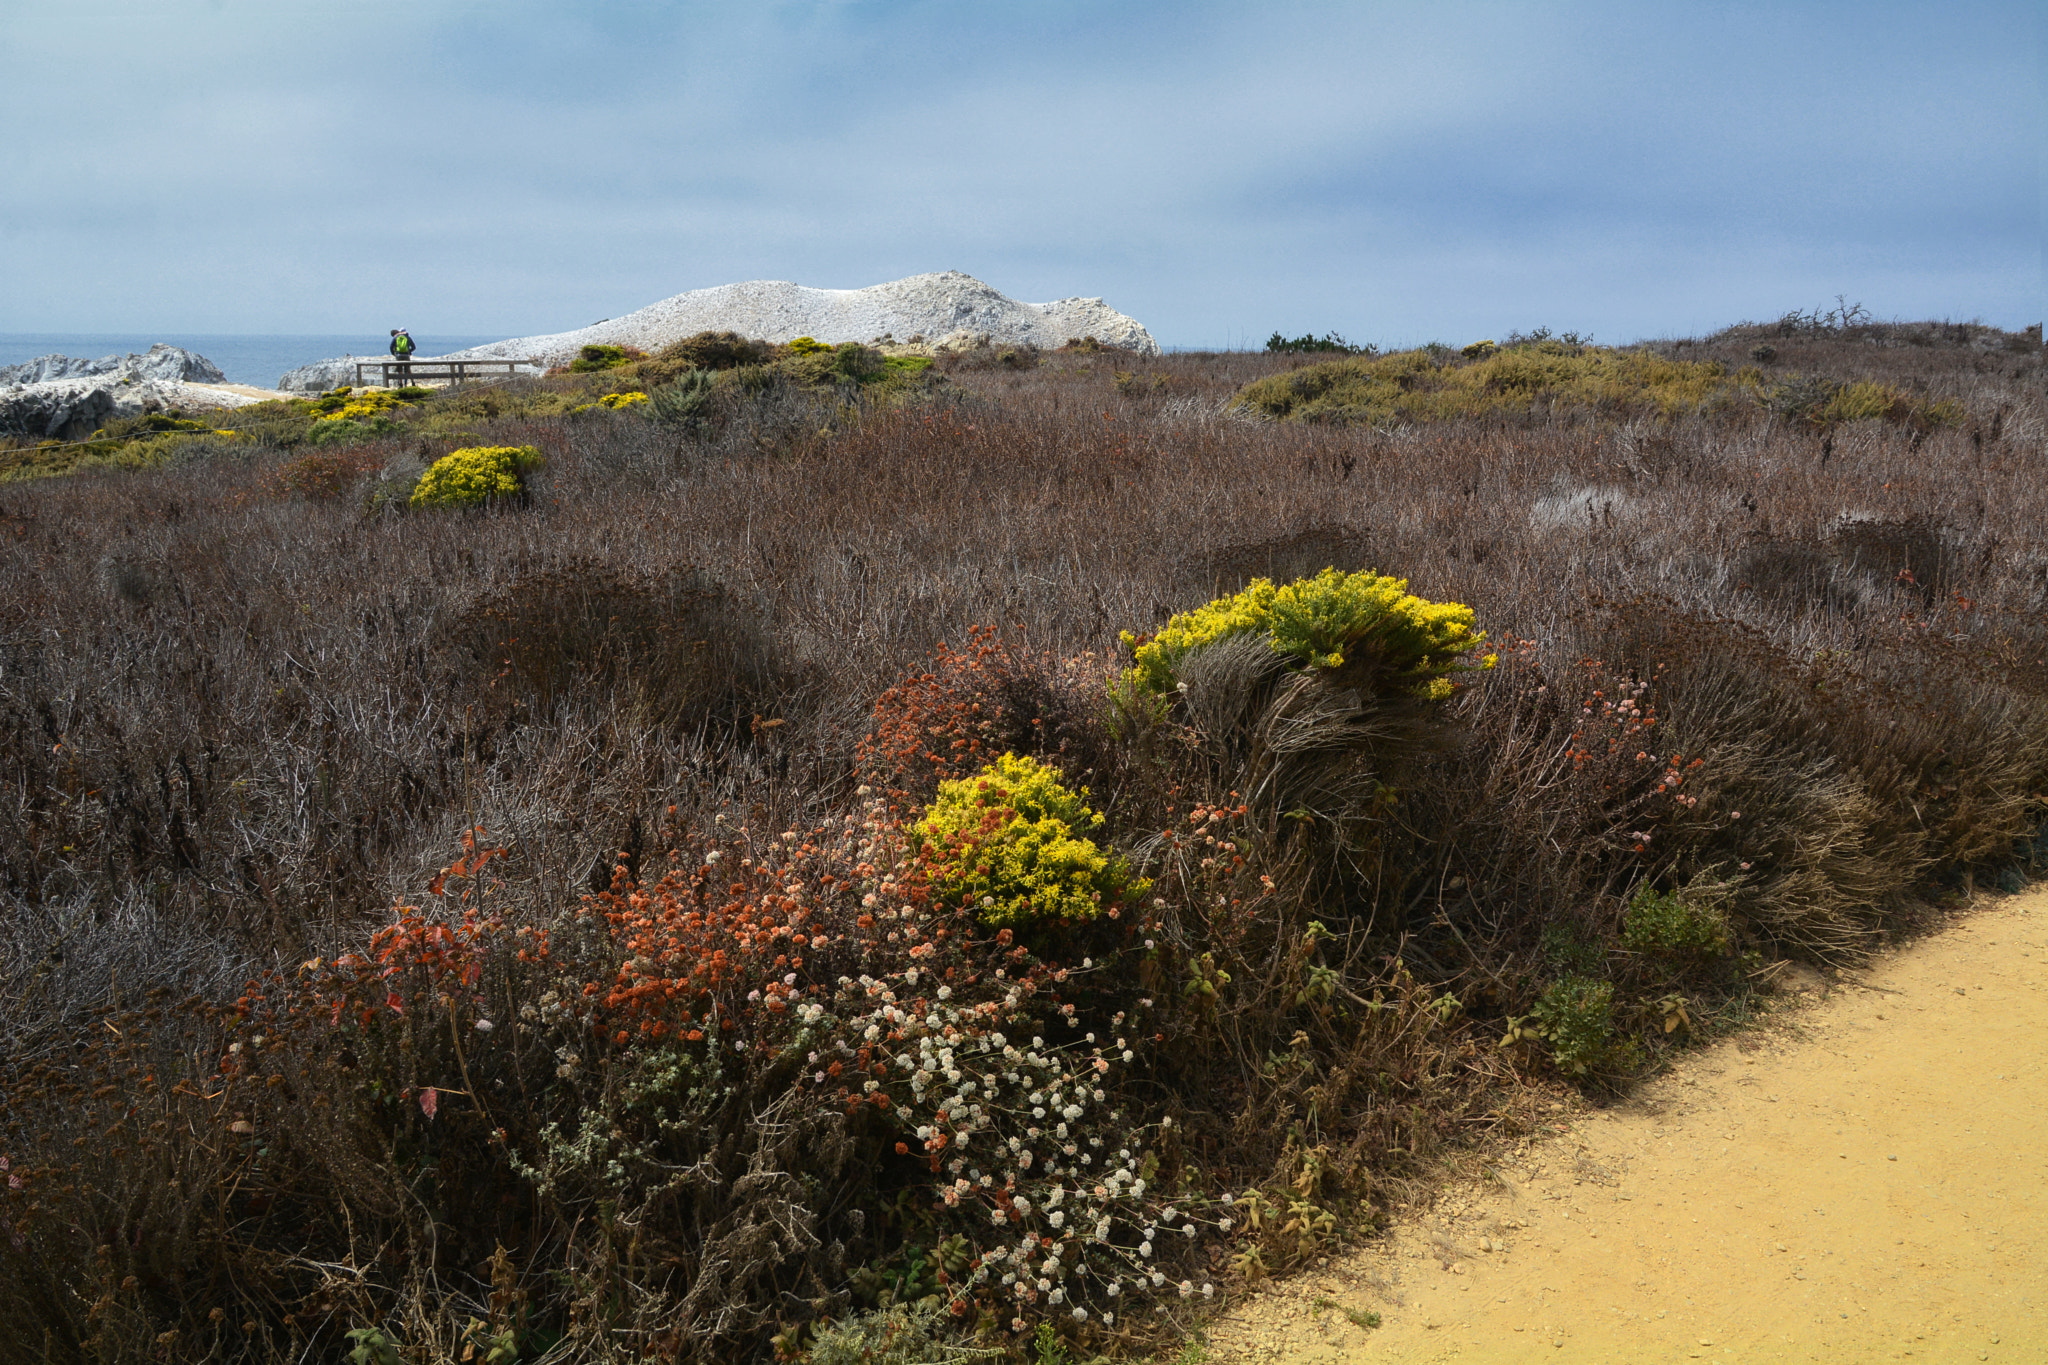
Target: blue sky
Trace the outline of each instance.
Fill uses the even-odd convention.
[[[1687,333],[1849,298],[1883,317],[1974,317],[2012,328],[2041,319],[2048,43],[2038,5],[2016,3],[1344,3],[772,3],[693,4],[301,0],[0,1],[6,172],[0,181],[0,331],[533,333],[579,326],[690,289],[759,277],[846,288],[952,267],[1025,300],[1099,294],[1172,346],[1259,345],[1274,328],[1391,343],[1467,339],[1544,325],[1613,341]]]

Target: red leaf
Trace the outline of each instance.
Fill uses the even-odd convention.
[[[422,1090],[419,1099],[420,1106],[424,1114],[429,1120],[433,1120],[436,1116],[438,1105],[438,1091],[432,1087],[428,1087]]]
[[[404,1008],[400,997],[396,992],[387,993],[386,1005],[396,1014],[404,1015]]]

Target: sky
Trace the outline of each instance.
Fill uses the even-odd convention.
[[[1273,330],[1393,344],[1471,340],[1544,326],[1612,341],[1690,334],[1847,300],[1882,318],[1972,318],[2013,329],[2042,319],[2048,7],[2025,3],[1701,3],[1102,0],[531,4],[521,0],[1,0],[0,332],[371,333],[389,330],[516,336],[575,328],[686,290],[757,278],[844,289],[955,268],[1025,301],[1099,295],[1173,348],[1259,347]]]

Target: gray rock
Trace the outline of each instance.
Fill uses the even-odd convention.
[[[224,383],[227,377],[213,362],[200,355],[166,343],[155,343],[144,356],[129,355],[114,373],[123,378],[171,380],[194,383]]]
[[[0,433],[42,439],[69,441],[86,439],[116,413],[118,405],[112,392],[107,387],[45,384],[0,391]]]
[[[111,355],[92,360],[52,354],[13,366],[0,367],[0,385],[41,383],[62,379],[105,375],[118,379],[155,379],[205,383],[225,383],[225,374],[207,358],[161,341],[152,345],[146,354]]]
[[[355,367],[358,361],[371,361],[389,359],[385,356],[351,356],[318,361],[293,369],[279,379],[277,388],[284,391],[304,393],[322,393],[344,385],[353,386],[356,381]]]

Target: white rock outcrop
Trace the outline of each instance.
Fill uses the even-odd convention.
[[[97,359],[83,359],[56,354],[46,355],[18,365],[0,367],[0,385],[38,383],[79,377],[102,376],[115,380],[158,380],[215,383],[225,382],[225,374],[207,358],[161,341],[152,345],[146,354],[111,355]]]
[[[173,379],[119,377],[94,374],[46,381],[0,385],[0,434],[66,441],[85,440],[108,422],[149,412],[187,412],[238,407],[264,400],[254,394]]]
[[[357,380],[355,367],[358,362],[374,362],[392,359],[387,355],[372,355],[358,356],[352,355],[314,362],[291,370],[280,378],[277,385],[279,390],[291,393],[324,393],[341,386],[353,386]]]
[[[1041,304],[1019,302],[964,272],[927,273],[860,289],[820,289],[782,281],[754,281],[685,292],[620,317],[568,332],[508,340],[450,353],[449,358],[501,359],[530,358],[551,366],[568,363],[585,344],[630,345],[651,352],[702,331],[732,331],[777,343],[809,335],[822,342],[893,340],[958,346],[985,338],[992,344],[1056,348],[1070,339],[1092,338],[1102,345],[1155,355],[1160,347],[1141,323],[1108,307],[1100,298],[1069,298]]]

